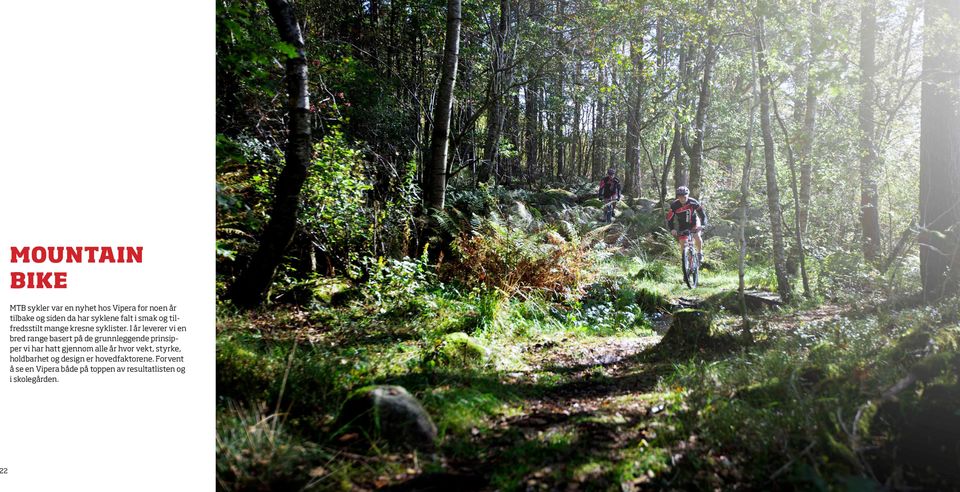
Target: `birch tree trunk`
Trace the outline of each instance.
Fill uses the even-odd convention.
[[[424,198],[426,208],[440,210],[444,209],[447,172],[447,157],[451,116],[459,53],[461,17],[461,0],[447,0],[447,22],[443,61],[443,66],[437,98],[434,110],[430,157],[427,167]]]
[[[275,272],[294,236],[299,208],[299,196],[312,159],[312,143],[309,107],[308,72],[305,45],[292,3],[287,0],[267,0],[268,9],[282,40],[296,48],[297,56],[288,58],[285,64],[288,98],[288,138],[284,154],[285,164],[275,186],[269,221],[260,240],[258,248],[247,267],[239,276],[231,287],[228,295],[238,307],[249,308],[258,306],[266,300]]]

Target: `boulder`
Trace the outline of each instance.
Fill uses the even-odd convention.
[[[641,198],[639,198],[634,201],[634,207],[643,212],[650,212],[654,210],[657,206],[657,202],[652,200]]]
[[[356,429],[371,439],[382,439],[391,445],[411,449],[430,450],[434,448],[437,440],[437,428],[424,408],[405,388],[399,386],[379,385],[361,388],[350,395],[339,416],[336,425],[338,429]]]
[[[582,206],[587,207],[591,207],[599,209],[603,207],[604,203],[603,201],[597,198],[591,198],[583,201]]]
[[[636,216],[636,212],[629,208],[626,208],[622,210],[618,216],[619,219],[624,220],[628,220]]]
[[[489,360],[489,352],[478,340],[462,332],[455,332],[444,336],[438,342],[432,358],[438,365],[462,367],[474,367],[481,366]]]
[[[566,205],[570,206],[575,204],[577,200],[577,195],[574,193],[567,190],[559,189],[549,189],[536,194],[535,201],[540,204],[544,205],[555,206]]]
[[[515,201],[510,210],[510,216],[513,220],[517,221],[519,226],[528,227],[533,223],[534,219],[533,215],[525,204],[520,201]]]
[[[674,312],[670,327],[660,343],[682,348],[696,348],[709,343],[714,334],[712,316],[709,311],[697,309],[681,309]]]

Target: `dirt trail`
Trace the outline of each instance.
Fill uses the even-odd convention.
[[[540,359],[532,371],[508,376],[510,384],[535,385],[547,378],[560,381],[546,386],[542,393],[525,400],[518,413],[497,418],[489,429],[478,431],[472,436],[472,444],[483,450],[483,460],[449,460],[448,472],[422,476],[389,489],[410,491],[445,490],[446,484],[457,483],[456,490],[496,490],[500,485],[488,482],[494,471],[507,469],[522,461],[528,471],[510,479],[527,490],[579,490],[591,483],[598,485],[607,483],[598,470],[575,470],[593,459],[609,462],[618,460],[623,450],[635,446],[648,435],[645,423],[656,410],[656,403],[645,400],[642,396],[654,389],[661,371],[641,361],[643,352],[658,343],[659,337],[575,339],[571,337],[547,343],[531,343],[526,351]]]
[[[593,469],[586,465],[592,462],[618,463],[627,458],[623,455],[657,434],[656,416],[664,407],[654,392],[659,379],[672,369],[670,361],[657,360],[652,350],[660,340],[660,335],[628,338],[567,338],[530,344],[525,349],[532,366],[530,371],[504,375],[504,383],[524,387],[542,387],[543,391],[525,399],[517,412],[496,418],[488,429],[476,430],[470,438],[470,445],[483,450],[479,459],[449,459],[444,473],[426,474],[389,489],[410,491],[449,490],[449,484],[456,484],[455,490],[497,490],[505,484],[490,483],[490,477],[496,473],[503,477],[504,470],[517,469],[517,474],[509,478],[511,486],[529,490],[579,490],[598,487],[605,489],[611,487],[610,478],[598,466]],[[767,330],[790,330],[802,323],[842,315],[843,309],[837,306],[823,306],[809,311],[772,315],[763,320]],[[675,306],[699,306],[703,300],[690,295],[674,299]],[[620,484],[627,488],[644,483],[646,477],[640,476],[635,484]]]

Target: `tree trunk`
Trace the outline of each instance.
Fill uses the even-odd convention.
[[[569,56],[562,34],[558,32],[556,42],[560,49],[560,54],[558,58],[559,68],[557,72],[556,99],[557,103],[554,108],[554,120],[556,176],[558,180],[563,180],[566,169],[565,153],[566,147],[565,127],[566,123],[566,108],[564,91],[566,72],[565,62]],[[558,19],[562,26],[566,22],[565,15],[566,0],[558,0],[556,6]]]
[[[876,0],[862,0],[861,15],[860,50],[860,66],[861,70],[859,118],[860,136],[861,225],[863,237],[862,247],[865,259],[872,264],[876,264],[879,258],[880,242],[880,232],[878,208],[877,157],[874,142],[875,131],[874,110],[876,91],[874,77],[876,70],[875,58],[876,38]]]
[[[766,56],[763,35],[763,18],[759,22],[760,34],[756,37],[758,66],[760,81],[760,105],[761,129],[764,147],[764,155],[767,190],[767,201],[773,239],[773,253],[777,282],[778,293],[784,302],[789,302],[791,297],[791,290],[787,274],[783,232],[781,220],[782,213],[776,171],[775,152],[770,115],[770,82],[767,76]]]
[[[277,181],[269,221],[260,240],[258,248],[247,267],[235,281],[228,295],[237,306],[245,308],[257,307],[266,299],[275,273],[295,233],[299,208],[299,196],[312,159],[312,147],[308,82],[308,67],[306,58],[305,45],[293,6],[289,0],[267,0],[269,11],[283,41],[295,47],[298,56],[286,59],[285,66],[288,96],[288,140],[284,154],[285,164]]]
[[[704,136],[706,123],[706,112],[710,102],[712,70],[716,59],[717,49],[715,45],[716,29],[712,21],[707,31],[707,38],[703,72],[699,93],[699,97],[695,116],[693,142],[689,149],[689,185],[691,195],[698,200],[701,196],[703,153]],[[706,8],[708,20],[712,14],[715,0],[708,0]]]
[[[752,165],[753,147],[753,138],[755,127],[755,108],[759,98],[756,85],[756,65],[755,60],[751,60],[753,69],[752,98],[749,110],[748,128],[745,146],[744,164],[740,189],[740,215],[738,235],[739,248],[738,261],[738,291],[741,313],[745,334],[749,334],[749,323],[745,292],[745,258],[747,248],[745,234],[747,219],[747,210],[749,205],[750,173]]]
[[[497,167],[502,130],[506,113],[504,107],[505,88],[508,84],[507,77],[505,71],[508,63],[505,46],[510,8],[509,0],[501,0],[498,27],[493,36],[492,71],[490,86],[490,94],[491,102],[487,120],[486,141],[484,148],[484,162],[477,177],[478,182],[488,182],[492,169]]]
[[[539,156],[539,141],[540,135],[538,118],[539,114],[538,104],[539,100],[539,95],[538,82],[532,79],[525,88],[525,136],[526,172],[528,176],[533,176],[537,169]]]
[[[787,156],[791,177],[791,187],[795,209],[795,215],[799,218],[800,206],[795,157],[793,152],[788,129],[777,108],[775,95],[771,93],[772,106],[782,132],[784,136],[784,140],[787,150]],[[810,290],[805,261],[805,255],[803,238],[799,226],[794,226],[795,246],[798,259],[802,282],[804,297],[809,299],[813,297]]]
[[[554,137],[556,169],[556,176],[559,181],[563,179],[565,171],[565,136],[564,132],[565,124],[565,108],[563,103],[564,99],[563,90],[564,92],[564,82],[563,69],[561,69],[557,89],[557,101],[560,102],[558,107],[554,108]]]
[[[957,292],[960,288],[960,256],[957,249],[960,244],[960,140],[960,65],[959,39],[955,27],[960,20],[960,3],[955,0],[924,0],[924,55],[922,65],[920,167],[920,251],[921,271],[924,299],[929,302]]]
[[[426,208],[440,210],[444,208],[447,171],[447,159],[451,116],[453,104],[453,95],[456,79],[459,50],[461,19],[461,0],[447,0],[447,21],[442,72],[433,117],[433,130],[431,136],[431,147],[424,192],[424,200]]]
[[[683,155],[683,151],[681,143],[683,138],[683,130],[679,120],[680,116],[679,111],[675,116],[673,135],[673,140],[670,149],[671,159],[673,163],[673,169],[674,187],[685,186],[688,182],[688,176],[686,168],[684,164]]]
[[[642,170],[640,162],[639,142],[640,136],[641,100],[642,56],[642,45],[639,40],[631,44],[630,53],[633,66],[629,76],[627,89],[629,93],[627,111],[625,157],[627,169],[625,171],[625,193],[635,197],[639,197],[642,180]]]
[[[605,128],[606,122],[606,96],[601,94],[597,96],[597,109],[595,113],[593,131],[593,155],[592,176],[593,180],[600,179],[603,174],[605,140],[604,137],[606,132]],[[598,86],[602,86],[604,81],[602,69],[598,71]]]
[[[819,26],[820,8],[819,0],[814,0],[810,7],[809,37],[810,55],[807,65],[807,80],[802,138],[799,148],[800,176],[800,210],[798,220],[798,226],[802,235],[807,234],[808,214],[811,198],[811,191],[813,170],[812,163],[812,153],[816,129],[817,101],[816,85],[813,75],[813,70],[817,59],[819,43],[817,37],[821,31]]]
[[[581,135],[582,99],[579,90],[581,83],[582,70],[581,65],[582,64],[577,51],[574,51],[575,65],[575,70],[572,91],[571,90],[574,104],[573,114],[572,133],[573,142],[571,160],[571,164],[576,175],[582,175],[582,139]]]
[[[674,128],[674,138],[671,146],[671,150],[674,168],[673,169],[674,187],[685,186],[688,184],[688,179],[687,168],[684,166],[682,142],[685,137],[681,120],[681,109],[685,104],[685,99],[683,94],[684,88],[684,82],[687,69],[687,50],[682,49],[679,58],[678,67],[679,79],[676,90],[676,103],[677,109],[675,113]]]

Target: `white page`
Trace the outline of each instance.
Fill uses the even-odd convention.
[[[156,2],[56,0],[6,3],[0,16],[0,49],[4,65],[0,93],[0,142],[4,151],[0,168],[0,305],[4,322],[0,342],[4,365],[0,388],[0,490],[188,491],[213,489],[215,472],[214,281],[214,3],[183,0]],[[60,374],[57,383],[10,383],[11,305],[115,304],[174,305],[187,332],[179,334],[186,374]],[[11,246],[142,246],[142,263],[11,264]],[[67,289],[11,289],[11,271],[66,271]]]

